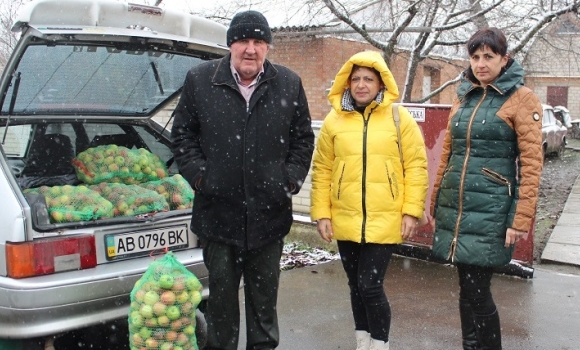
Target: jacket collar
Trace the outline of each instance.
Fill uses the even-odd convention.
[[[510,59],[507,65],[507,69],[502,73],[500,73],[499,77],[487,86],[496,90],[499,94],[503,95],[515,87],[523,86],[524,71],[521,65],[517,61]],[[478,82],[471,81],[467,76],[466,71],[462,72],[462,81],[457,91],[458,98],[462,100],[469,92],[481,87]]]

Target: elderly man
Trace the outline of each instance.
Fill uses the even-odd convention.
[[[268,22],[260,12],[246,11],[234,15],[227,33],[227,43],[231,52],[223,58],[203,63],[191,69],[186,78],[180,101],[176,108],[172,132],[174,155],[180,171],[196,191],[193,209],[191,228],[202,241],[205,266],[209,269],[209,297],[207,307],[208,339],[205,349],[237,349],[238,344],[240,312],[238,301],[238,292],[241,276],[244,282],[247,335],[247,349],[275,349],[279,344],[279,334],[276,308],[280,273],[279,264],[282,252],[284,236],[288,234],[292,223],[292,194],[298,193],[308,172],[314,146],[314,138],[306,96],[300,78],[292,71],[282,66],[270,63],[266,58],[272,38]]]

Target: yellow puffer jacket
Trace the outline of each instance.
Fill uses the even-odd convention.
[[[398,88],[390,70],[378,52],[366,51],[354,55],[345,63],[338,73],[328,96],[332,109],[323,122],[313,160],[311,200],[311,217],[314,221],[324,218],[331,219],[335,239],[359,242],[394,244],[402,242],[401,231],[402,216],[406,214],[419,218],[423,214],[428,185],[427,159],[423,137],[419,127],[406,108],[399,106],[400,123],[405,171],[399,156],[397,134],[392,112],[392,104],[399,96]],[[363,115],[356,111],[344,111],[341,103],[344,92],[349,86],[348,78],[354,65],[371,67],[379,71],[386,88],[383,99],[380,103],[373,101],[365,110]]]

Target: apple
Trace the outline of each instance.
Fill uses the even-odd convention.
[[[178,334],[177,332],[173,330],[170,330],[166,332],[165,336],[165,340],[169,341],[167,342],[172,342],[172,343],[176,341]]]
[[[196,291],[197,292],[192,292],[190,297],[190,301],[197,307],[201,301],[202,300],[202,296],[200,292]]]
[[[195,334],[195,327],[192,325],[188,325],[183,329],[183,333],[190,336]]]
[[[170,329],[176,331],[180,331],[183,326],[183,324],[180,319],[175,319],[177,320],[172,321],[170,325]]]
[[[190,315],[194,309],[193,303],[192,303],[189,301],[182,303],[181,308],[181,313],[184,315]]]
[[[189,342],[189,338],[186,334],[182,333],[178,333],[177,339],[176,342],[177,345],[183,345]]]
[[[175,303],[176,299],[175,293],[171,291],[166,291],[161,294],[161,302],[162,302],[166,305],[172,305]]]
[[[192,276],[192,277],[187,278],[185,283],[188,290],[191,291],[201,291],[202,289],[202,285],[199,280],[195,277]]]
[[[140,312],[142,316],[146,319],[153,317],[153,309],[151,305],[143,304],[140,309]]]
[[[141,337],[140,333],[133,333],[131,336],[131,341],[133,344],[134,345],[139,346],[143,345],[144,341],[142,335]]]
[[[164,303],[160,302],[156,302],[153,306],[152,309],[153,313],[158,316],[161,316],[165,314],[167,307]]]
[[[182,316],[180,320],[183,326],[187,326],[187,325],[191,324],[191,318],[190,318],[186,316]]]
[[[145,326],[150,327],[148,328],[153,328],[158,327],[158,319],[154,317],[153,317],[145,320]]]
[[[144,297],[146,293],[146,290],[142,289],[140,289],[136,291],[134,295],[135,301],[142,303],[144,301]]]
[[[171,320],[176,320],[180,318],[182,316],[178,307],[174,305],[171,306],[169,306],[166,312],[166,316]]]
[[[160,327],[167,327],[169,326],[171,321],[166,315],[161,315],[163,316],[159,316],[157,320]]]
[[[139,314],[132,314],[130,318],[130,324],[135,327],[139,328],[143,326],[144,324],[144,319],[142,315],[138,313]]]
[[[160,298],[159,294],[155,291],[151,290],[147,292],[146,293],[144,297],[144,303],[151,306],[155,304]]]
[[[186,291],[182,291],[176,295],[176,302],[182,304],[188,301],[189,299],[189,293]]]
[[[164,342],[164,344],[163,342],[159,348],[159,350],[173,350],[174,348],[172,343],[168,342]]]
[[[55,222],[63,222],[64,218],[64,217],[63,213],[56,211],[52,211],[51,213],[51,217],[54,221]]]
[[[150,338],[151,337],[153,332],[152,331],[149,327],[142,327],[139,331],[139,335],[144,339]]]
[[[159,345],[157,340],[153,338],[147,338],[145,342],[145,346],[146,345],[148,349],[157,349]]]
[[[132,301],[130,304],[130,310],[139,310],[141,303],[136,301]]]
[[[183,291],[186,287],[185,282],[185,277],[183,276],[179,276],[175,278],[175,281],[172,290],[175,292],[179,292]]]

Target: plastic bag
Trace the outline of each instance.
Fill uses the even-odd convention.
[[[98,185],[93,185],[89,187],[114,205],[113,216],[130,216],[169,210],[169,206],[164,197],[156,192],[137,185],[128,185],[117,183],[107,183],[103,182]]]
[[[94,220],[113,216],[113,204],[104,198],[98,193],[83,185],[75,186],[66,185],[62,186],[43,186],[36,188],[24,190],[24,193],[42,194],[45,198],[51,223],[74,222]]]
[[[174,175],[160,180],[147,182],[139,185],[147,189],[155,191],[163,196],[169,204],[171,210],[192,208],[193,204],[194,194],[193,190],[187,181],[179,174]]]
[[[161,179],[168,175],[168,171],[166,166],[158,156],[143,148],[137,149],[131,149],[121,146],[110,144],[90,148],[80,153],[71,161],[74,167],[78,178],[83,182],[89,184],[98,184],[102,182],[110,182],[130,184],[134,184]]]
[[[129,340],[131,348],[162,349],[198,349],[195,332],[196,320],[196,310],[201,300],[202,285],[194,274],[187,270],[183,264],[176,260],[172,252],[168,252],[162,258],[152,262],[144,274],[136,283],[130,295],[131,301],[128,320],[129,326]]]

